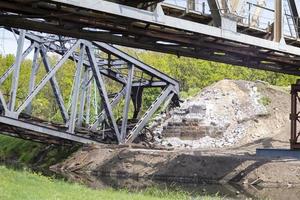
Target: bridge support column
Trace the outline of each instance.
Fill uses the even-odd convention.
[[[300,142],[298,142],[298,139],[300,135],[300,131],[299,131],[297,126],[300,121],[300,113],[298,110],[298,105],[300,105],[300,95],[299,97],[300,89],[300,80],[297,80],[297,83],[292,85],[291,88],[291,112],[290,117],[291,125],[291,129],[290,148],[293,149],[300,149]]]
[[[275,14],[274,31],[274,41],[277,42],[282,42],[284,40],[283,35],[283,19],[282,0],[275,0]]]

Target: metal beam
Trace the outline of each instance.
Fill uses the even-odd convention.
[[[176,87],[177,87],[177,83],[174,79],[163,73],[136,59],[122,51],[110,45],[104,43],[98,42],[94,42],[93,44],[105,52],[110,52],[115,56],[128,62],[134,64],[136,68],[143,70],[156,77],[163,80],[168,82]]]
[[[106,118],[106,114],[105,110],[102,110],[100,114],[97,117],[97,118],[91,126],[91,130],[96,131],[99,124]],[[119,92],[118,93],[110,102],[111,107],[114,108],[120,101],[124,95],[126,90],[124,89],[126,88],[121,88],[123,89]]]
[[[128,18],[143,22],[172,28],[184,31],[188,31],[222,39],[250,45],[256,46],[260,48],[271,49],[275,51],[284,52],[297,55],[300,55],[300,48],[289,45],[282,46],[277,44],[272,41],[244,34],[238,33],[234,33],[231,31],[194,22],[183,19],[173,17],[165,15],[161,13],[146,11],[135,8],[102,0],[87,0],[83,3],[79,0],[51,0],[54,2],[60,3],[71,6],[75,6],[79,8],[87,9],[92,10],[96,12],[101,12],[121,17]]]
[[[13,73],[11,89],[10,94],[10,99],[9,103],[8,108],[10,111],[10,112],[14,112],[14,110],[16,102],[17,90],[18,90],[19,76],[22,59],[22,55],[24,44],[25,38],[25,34],[26,34],[25,30],[21,30],[20,33],[18,40],[18,44],[17,48],[16,59],[14,67],[14,73]]]
[[[29,82],[29,93],[28,91],[29,95],[34,89],[36,76],[39,66],[38,59],[39,51],[39,47],[35,47],[34,52],[33,60],[32,62],[32,66]],[[30,103],[26,108],[26,113],[30,115],[31,114],[32,106],[31,101]]]
[[[239,55],[235,60],[231,59],[227,59],[229,53],[227,51],[226,56],[222,56],[210,55],[214,53],[213,49],[208,49],[204,49],[197,47],[193,48],[165,46],[163,45],[155,45],[146,43],[142,43],[138,42],[131,38],[124,37],[112,35],[108,33],[104,33],[107,35],[103,35],[103,33],[92,34],[90,33],[82,33],[78,34],[77,32],[71,31],[63,30],[63,34],[72,36],[77,37],[84,37],[85,39],[101,41],[108,41],[111,43],[115,43],[132,47],[138,48],[138,47],[161,52],[166,52],[178,55],[179,56],[185,56],[204,59],[207,60],[226,63],[241,66],[246,66],[246,67],[262,69],[272,71],[279,72],[287,74],[298,75],[300,72],[290,71],[286,71],[283,69],[275,69],[271,66],[269,68],[266,58],[260,60],[263,62],[264,67],[260,67],[262,63],[250,65],[248,62],[242,62],[241,57],[246,55]],[[61,27],[52,26],[47,29],[42,29],[45,24],[37,22],[31,22],[37,26],[37,30],[42,30],[48,32],[54,32],[62,34],[60,31]],[[2,22],[1,20],[4,18],[0,18],[0,23],[6,23],[12,20],[11,19],[7,19]],[[285,61],[290,60],[290,58],[284,58],[280,61]],[[20,25],[26,24],[28,22],[22,22]],[[9,25],[14,26],[14,22]],[[229,50],[233,47],[228,47]],[[257,58],[257,54],[256,56],[252,58]],[[284,67],[289,65],[285,64]],[[249,55],[245,57],[249,58]],[[258,48],[253,48],[257,50]],[[283,50],[283,46],[281,45]],[[223,50],[220,51],[223,52]]]
[[[81,126],[82,126],[84,119],[84,113],[86,102],[87,85],[88,83],[89,77],[89,73],[90,69],[87,67],[85,67],[85,70],[83,76],[83,80],[81,86],[81,91],[79,109],[77,125],[78,127]]]
[[[213,20],[212,22],[215,27],[221,27],[221,12],[220,12],[221,10],[219,6],[218,0],[209,0],[208,2],[207,0],[210,9]]]
[[[93,79],[92,72],[93,71],[89,70],[89,77],[92,77],[89,80],[88,85],[85,87],[87,87],[86,94],[86,106],[85,123],[88,124],[90,123],[90,115],[91,99],[92,85]]]
[[[141,131],[152,116],[157,110],[161,105],[167,98],[169,96],[173,89],[173,86],[169,85],[163,90],[157,98],[152,104],[141,119],[139,121],[127,136],[126,141],[126,143],[131,142],[133,142],[135,138],[139,135],[140,131]]]
[[[92,71],[93,71],[93,75],[95,79],[98,89],[100,95],[102,100],[103,100],[104,106],[109,123],[112,129],[115,133],[118,141],[120,143],[122,142],[120,133],[119,132],[118,127],[116,123],[110,103],[108,97],[104,83],[104,82],[100,73],[97,67],[96,59],[95,58],[94,53],[92,50],[92,43],[88,43],[86,49],[87,54],[90,62]]]
[[[4,114],[6,115],[7,112],[9,112],[7,104],[5,99],[1,91],[0,92],[0,102],[2,106],[4,109]]]
[[[76,120],[77,113],[78,103],[80,84],[81,75],[83,63],[83,61],[85,50],[85,48],[82,44],[81,47],[79,59],[77,64],[77,68],[75,74],[74,83],[74,87],[72,93],[71,112],[69,122],[68,124],[69,126],[68,132],[73,133],[74,133]]]
[[[69,57],[78,47],[81,43],[83,41],[79,40],[64,54],[64,55],[51,70],[51,71],[48,72],[41,81],[32,92],[31,94],[26,97],[25,101],[21,104],[17,110],[18,115],[24,110],[33,99],[40,91],[46,84],[55,74],[62,66],[64,63]]]
[[[274,41],[279,43],[280,42],[282,41],[283,37],[283,11],[282,0],[275,0],[275,13],[274,30]]]
[[[12,126],[23,129],[33,131],[35,132],[44,134],[57,137],[60,138],[85,144],[96,144],[99,143],[95,141],[87,138],[81,137],[77,135],[73,135],[69,133],[41,126],[27,122],[19,120],[6,117],[0,116],[0,123],[6,124],[7,125]]]
[[[297,4],[295,0],[288,0],[289,5],[292,15],[294,23],[296,33],[298,38],[299,38],[300,34],[300,24],[299,13],[300,15]]]
[[[14,62],[5,72],[0,78],[0,85],[3,84],[3,83],[7,78],[13,71],[16,65],[16,62]],[[36,46],[37,48],[37,43],[33,42],[23,53],[22,56],[21,61],[23,61]]]
[[[55,99],[57,103],[63,119],[65,123],[68,121],[69,117],[67,110],[65,107],[64,101],[61,93],[59,85],[54,75],[51,79],[50,77],[50,82],[55,98]],[[47,73],[49,73],[52,69],[52,68],[49,61],[47,57],[47,53],[46,52],[45,47],[41,47],[40,51],[45,68]]]
[[[132,65],[130,66],[128,66],[128,76],[126,88],[125,95],[125,100],[123,114],[122,120],[121,133],[121,137],[123,144],[125,141],[125,139],[127,131],[128,115],[130,103],[131,93],[132,85],[132,81],[134,74],[134,66]]]

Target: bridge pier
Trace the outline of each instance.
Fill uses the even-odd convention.
[[[300,134],[300,132],[298,127],[300,116],[300,112],[298,108],[298,107],[300,104],[300,98],[299,94],[300,90],[300,80],[297,80],[296,84],[291,85],[291,112],[290,117],[291,125],[291,129],[290,148],[293,149],[300,149],[300,142],[298,141]]]

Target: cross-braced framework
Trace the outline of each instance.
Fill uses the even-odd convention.
[[[0,100],[1,104],[0,131],[10,135],[45,142],[59,143],[58,137],[64,141],[73,141],[83,143],[92,143],[109,141],[121,144],[132,142],[137,137],[153,115],[163,103],[169,103],[178,104],[178,97],[179,87],[178,82],[165,74],[149,66],[120,50],[108,44],[77,39],[16,29],[7,29],[14,33],[17,40],[17,51],[14,62],[0,77]],[[47,87],[51,88],[53,95],[49,94],[49,98],[53,97],[60,114],[45,120],[35,116],[39,105],[35,102],[38,96]],[[32,55],[31,74],[25,78],[28,82],[28,92],[20,91],[20,79],[25,77],[22,73],[23,64],[27,55]],[[161,92],[147,109],[143,103],[143,93],[156,87]],[[66,75],[62,70],[67,62],[72,63],[73,68],[67,69],[73,77],[73,83],[69,89],[67,85],[61,85],[61,81]],[[7,83],[10,89],[9,94],[4,94],[3,87]],[[56,121],[50,120],[56,117]],[[25,47],[29,40],[30,44]]]
[[[292,85],[291,88],[291,112],[290,116],[291,124],[291,136],[290,143],[291,149],[300,149],[300,145],[299,140],[300,132],[298,124],[300,123],[300,113],[299,109],[300,101],[300,94],[299,96],[300,90],[300,80],[297,80],[297,83]]]

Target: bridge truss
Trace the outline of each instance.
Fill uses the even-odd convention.
[[[5,27],[36,31],[57,35],[56,37],[71,37],[80,39],[79,46],[83,46],[85,57],[83,64],[89,63],[91,71],[95,79],[101,97],[106,105],[104,109],[107,116],[107,122],[119,143],[132,140],[124,136],[126,121],[121,124],[119,130],[116,121],[111,115],[113,104],[108,104],[107,94],[103,93],[103,85],[95,69],[95,54],[91,53],[94,47],[121,58],[119,54],[115,54],[116,49],[110,45],[106,45],[101,42],[167,53],[225,63],[252,68],[294,75],[300,75],[300,23],[299,14],[300,6],[298,1],[292,0],[277,0],[273,1],[263,0],[254,1],[250,0],[201,0],[202,4],[197,4],[197,0],[189,0],[183,1],[186,6],[171,4],[172,0],[43,0],[39,1],[33,0],[0,0],[0,25]],[[158,104],[166,97],[171,85],[173,93],[178,93],[178,85],[157,71],[158,75],[149,77],[155,77],[166,83]],[[71,111],[71,120],[67,117],[66,110],[62,106],[61,98],[57,95],[57,101],[67,126],[69,121],[73,122],[67,130],[72,134],[74,127],[74,115]],[[118,75],[113,76],[107,68],[100,70],[100,75],[122,82]],[[14,119],[20,117],[21,109],[15,114],[9,103],[5,116]],[[297,127],[292,133],[291,148],[297,148]],[[142,128],[151,115],[146,113],[146,117],[136,124]],[[131,65],[128,66],[125,84],[131,80]],[[127,136],[135,136],[141,128],[133,128]],[[55,79],[49,78],[57,94]],[[61,55],[65,55],[66,51],[51,49]],[[163,87],[158,82],[146,87]],[[16,60],[16,66],[19,66],[21,50]],[[134,92],[134,84],[125,88]],[[273,8],[266,6],[268,2],[272,2]],[[126,120],[126,108],[124,108],[123,116]],[[128,92],[124,101],[129,98]],[[1,97],[3,104],[7,103]],[[296,117],[290,117],[296,122]],[[77,60],[79,53],[73,60]],[[157,105],[155,100],[153,108]],[[135,69],[140,65],[135,64]],[[12,98],[16,94],[12,92]],[[25,109],[27,105],[20,108]],[[139,68],[144,70],[149,68]]]
[[[8,96],[0,92],[1,111],[0,122],[0,131],[10,135],[27,139],[57,143],[72,141],[83,143],[112,142],[121,144],[132,142],[139,134],[152,116],[164,102],[168,103],[171,101],[177,105],[179,88],[177,81],[108,44],[97,42],[90,42],[85,40],[72,38],[15,29],[8,29],[18,37],[18,47],[15,62],[0,76],[0,87],[9,81],[10,91]],[[58,122],[54,123],[50,120],[39,119],[33,115],[38,106],[32,104],[48,83],[54,93],[48,97],[54,99],[59,110]],[[69,106],[64,101],[64,96],[59,79],[55,78],[70,59],[74,62],[72,70],[74,79],[71,89],[64,86],[64,90],[70,90]],[[30,77],[27,77],[28,83],[27,95],[20,91],[19,82],[21,75],[22,62],[29,54],[33,54],[32,67]],[[152,88],[158,88],[161,92],[146,111],[142,113],[144,91]],[[119,114],[119,120],[116,119],[116,107],[123,109]],[[30,45],[25,49],[25,40],[30,41]],[[109,85],[118,85],[113,90]],[[43,70],[41,66],[45,67],[43,76],[41,76]],[[57,58],[52,65],[55,54]],[[38,75],[42,77],[37,81]]]

